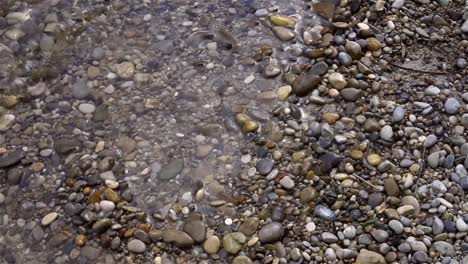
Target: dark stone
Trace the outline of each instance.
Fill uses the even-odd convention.
[[[25,154],[21,149],[17,149],[6,153],[0,156],[0,168],[3,168],[11,166],[16,164],[22,160],[25,156]]]
[[[297,77],[294,81],[292,85],[292,87],[293,93],[297,95],[302,97],[307,95],[313,90],[321,83],[322,79],[317,75],[307,73],[303,73]]]

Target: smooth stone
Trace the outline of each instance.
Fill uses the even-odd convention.
[[[295,185],[294,181],[288,176],[286,176],[282,178],[279,183],[280,183],[280,185],[287,189],[293,189]]]
[[[90,114],[94,113],[94,112],[96,108],[93,104],[85,103],[83,103],[78,106],[80,107],[78,107],[81,112],[85,114]]]
[[[437,217],[433,219],[432,227],[432,231],[434,235],[438,235],[443,233],[444,231],[444,225],[443,221],[439,218]]]
[[[402,223],[400,221],[396,220],[390,220],[388,224],[388,225],[396,234],[400,234],[403,233],[404,227]]]
[[[71,90],[71,94],[77,99],[84,99],[90,96],[92,91],[87,87],[85,79],[80,78],[76,80],[76,81],[72,87]]]
[[[285,230],[281,223],[275,222],[273,222],[268,224],[261,228],[258,234],[259,239],[262,244],[266,244],[275,242],[280,240],[284,236]]]
[[[128,79],[132,78],[135,72],[135,66],[133,63],[129,62],[123,62],[121,63],[116,65],[116,73],[119,77],[124,79]]]
[[[220,239],[216,236],[211,236],[204,242],[203,246],[204,250],[209,254],[215,254],[219,251],[221,244],[221,243]]]
[[[312,74],[307,73],[303,73],[296,78],[295,79],[292,84],[292,89],[293,93],[297,95],[302,97],[307,95],[311,92],[316,88],[318,87],[322,80],[320,76]]]
[[[377,229],[375,229],[371,231],[371,234],[377,242],[382,243],[388,240],[389,236],[389,235],[386,231]]]
[[[427,263],[429,258],[427,254],[428,253],[426,253],[422,251],[418,251],[414,253],[413,258],[419,263]]]
[[[433,85],[431,85],[427,87],[424,91],[425,94],[431,96],[435,96],[439,95],[441,90],[437,87]]]
[[[58,213],[56,212],[52,212],[46,215],[42,218],[41,223],[44,226],[46,226],[50,224],[57,219],[58,215]]]
[[[425,148],[429,148],[436,144],[437,142],[437,136],[436,136],[432,134],[428,136],[427,136],[425,141],[423,145]]]
[[[400,195],[400,191],[399,186],[394,177],[389,177],[384,180],[384,189],[387,195],[390,196],[399,197]]]
[[[387,125],[385,125],[380,131],[380,138],[386,141],[392,141],[393,135],[393,130],[391,126]]]
[[[386,258],[380,254],[376,252],[370,251],[364,249],[360,251],[356,259],[356,263],[363,264],[385,264],[388,262],[384,259]]]
[[[319,217],[329,221],[335,221],[336,219],[336,214],[329,208],[323,205],[317,205],[314,210],[314,214]]]
[[[238,253],[243,247],[247,240],[246,236],[243,234],[239,232],[235,232],[233,233],[229,233],[225,235],[224,236],[222,240],[223,247],[225,251],[229,253],[234,255]]]
[[[353,60],[351,56],[348,53],[344,52],[340,52],[338,55],[338,59],[340,63],[344,66],[350,66],[352,64]]]
[[[308,186],[301,190],[301,191],[299,194],[300,202],[304,204],[309,202],[313,200],[317,195],[317,194],[316,190],[312,187]]]
[[[447,187],[445,187],[445,186],[442,182],[438,180],[434,180],[431,185],[433,192],[438,193],[446,193],[447,191]]]
[[[5,114],[1,116],[0,117],[0,132],[5,132],[11,128],[15,122],[16,121],[16,117],[14,115],[10,114]]]
[[[127,247],[128,250],[133,253],[137,253],[140,254],[145,252],[146,250],[146,246],[144,242],[138,239],[132,239],[132,240],[128,242]]]
[[[399,106],[395,108],[392,115],[392,118],[394,122],[400,122],[404,119],[406,112],[406,111],[403,107]]]
[[[321,239],[326,243],[334,243],[338,241],[338,237],[332,233],[328,232],[323,232],[321,235]]]
[[[232,260],[232,264],[253,264],[253,262],[249,257],[245,256],[238,256],[236,257]]]
[[[458,218],[455,223],[456,227],[459,232],[468,232],[468,225],[464,220],[462,217],[458,217]]]
[[[287,28],[276,26],[275,26],[271,28],[273,32],[280,40],[284,41],[288,41],[291,40],[295,38],[295,32]]]
[[[108,228],[110,228],[112,224],[112,220],[108,218],[102,218],[104,219],[100,219],[97,221],[92,225],[92,229],[94,232],[101,233],[105,232]]]
[[[328,79],[329,83],[335,88],[339,90],[345,88],[347,84],[347,82],[345,78],[341,73],[336,72],[329,74]]]
[[[357,59],[362,58],[360,57],[364,54],[363,53],[361,46],[356,42],[352,41],[347,41],[345,45],[345,47],[346,51],[350,54],[352,58]]]
[[[439,163],[439,152],[433,152],[435,153],[431,153],[427,158],[427,164],[430,166],[428,167],[434,168],[434,169],[438,167]]]
[[[100,201],[99,205],[101,209],[101,211],[106,212],[110,212],[114,210],[115,209],[115,205],[114,202],[105,200],[101,200],[103,201]]]
[[[340,91],[341,96],[346,100],[349,101],[355,101],[359,99],[363,95],[363,91],[359,89],[355,88],[345,88]]]
[[[343,235],[346,237],[344,238],[352,239],[356,237],[357,231],[356,227],[355,227],[351,225],[349,226],[347,226],[343,231]]]
[[[167,243],[174,243],[174,245],[180,248],[187,248],[191,247],[194,243],[194,240],[186,233],[182,231],[173,229],[168,229],[163,232],[163,241]]]
[[[454,256],[455,254],[455,250],[453,246],[449,243],[444,241],[437,241],[433,243],[432,246],[441,256]]]
[[[9,167],[18,163],[25,157],[25,152],[21,149],[17,149],[15,150],[14,150],[7,152],[0,156],[0,168],[4,168]]]
[[[202,242],[205,240],[206,232],[206,228],[205,224],[201,221],[197,220],[187,222],[184,226],[183,231],[187,233],[195,242]]]
[[[403,6],[405,2],[405,0],[395,0],[392,4],[392,6],[391,7],[395,9],[399,9],[399,8],[403,7]]]
[[[322,61],[317,63],[316,63],[312,65],[308,72],[308,74],[315,75],[321,75],[325,74],[328,70],[328,65],[326,62]]]
[[[55,141],[55,149],[58,154],[63,155],[69,154],[80,149],[82,145],[81,142],[74,138],[62,138]]]
[[[274,161],[274,160],[267,158],[263,159],[259,159],[256,164],[256,170],[257,170],[259,174],[264,176],[268,175],[273,168],[275,162]]]
[[[420,205],[418,199],[413,196],[405,196],[401,199],[401,203],[404,205],[409,205],[413,206],[414,210],[414,216],[418,216],[420,212]]]
[[[94,247],[86,245],[81,250],[81,256],[86,258],[90,260],[94,260],[98,259],[98,258],[101,254],[101,250],[98,249]]]
[[[456,114],[461,105],[460,104],[458,100],[454,98],[448,98],[445,103],[444,105],[445,109],[448,114]]]
[[[247,219],[240,225],[239,230],[239,231],[247,236],[251,236],[257,231],[259,224],[259,219],[255,217],[252,217]]]
[[[170,162],[166,165],[162,167],[161,171],[159,173],[159,178],[162,180],[169,180],[174,178],[181,173],[184,167],[184,160],[182,159],[175,159]]]
[[[461,29],[461,31],[466,34],[467,32],[468,34],[468,19],[462,24]]]

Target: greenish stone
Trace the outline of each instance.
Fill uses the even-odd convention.
[[[227,252],[231,254],[236,254],[241,250],[243,246],[246,242],[246,236],[243,234],[239,232],[233,232],[235,233],[230,233],[225,235],[222,240],[224,249]]]
[[[184,167],[184,160],[182,159],[177,159],[172,161],[161,169],[159,176],[160,179],[163,180],[169,180],[174,178],[179,174],[181,173]]]

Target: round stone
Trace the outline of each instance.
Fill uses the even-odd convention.
[[[219,250],[221,243],[220,239],[216,236],[210,236],[205,242],[203,245],[204,250],[209,254],[216,254]]]
[[[280,240],[284,235],[285,230],[281,223],[275,222],[273,222],[268,224],[261,228],[258,234],[259,239],[262,244],[267,244],[275,242]]]
[[[101,211],[106,212],[110,212],[114,210],[115,209],[115,205],[114,202],[106,200],[101,200],[103,201],[100,201],[99,205],[101,209]]]
[[[144,242],[138,239],[134,239],[130,241],[129,241],[127,245],[127,248],[130,252],[140,254],[145,252],[146,250],[146,246]]]
[[[380,155],[376,154],[371,154],[367,156],[367,160],[370,165],[375,166],[379,165],[382,161],[382,159]]]
[[[124,63],[117,64],[116,67],[116,72],[118,76],[124,79],[128,79],[132,78],[135,72],[135,67],[133,63],[129,62],[122,62]]]
[[[90,114],[94,113],[94,112],[96,108],[93,104],[85,103],[83,103],[79,105],[79,109],[82,113],[86,114]]]

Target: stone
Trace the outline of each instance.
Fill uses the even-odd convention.
[[[326,62],[322,61],[316,63],[311,66],[307,73],[310,75],[317,75],[317,76],[325,74],[328,70],[328,65]]]
[[[345,78],[341,73],[335,72],[333,73],[332,73],[328,76],[328,80],[332,87],[336,88],[336,89],[340,90],[346,87],[347,83],[347,82]]]
[[[364,249],[360,251],[356,259],[356,264],[386,264],[387,262],[384,257],[380,254],[376,252],[370,251]]]
[[[466,20],[465,20],[461,27],[461,31],[466,34],[467,32],[468,34],[468,19]]]
[[[259,219],[255,217],[252,217],[247,219],[240,225],[239,229],[239,233],[240,232],[247,236],[251,236],[257,231],[259,224]]]
[[[236,257],[232,260],[232,264],[253,264],[253,262],[249,257],[245,256],[238,256]]]
[[[166,243],[172,243],[176,246],[180,248],[188,248],[194,245],[194,240],[186,233],[182,231],[173,229],[168,229],[163,232],[163,241]]]
[[[98,249],[94,247],[90,246],[84,246],[81,250],[81,256],[82,256],[90,260],[96,260],[101,255],[101,251]]]
[[[388,224],[388,225],[392,231],[393,230],[396,234],[400,234],[403,233],[404,227],[402,223],[400,221],[396,220],[390,220]]]
[[[346,51],[350,54],[352,58],[356,59],[360,59],[361,58],[363,54],[361,46],[356,42],[352,41],[347,41],[345,45],[345,47]]]
[[[261,228],[258,234],[259,239],[262,244],[267,244],[276,242],[280,240],[284,236],[285,230],[281,223],[275,222],[273,222],[266,225]]]
[[[274,161],[274,160],[267,158],[263,159],[259,159],[256,164],[256,169],[259,174],[264,176],[268,175],[273,168],[275,162]]]
[[[87,87],[85,79],[80,78],[76,80],[71,89],[71,94],[77,99],[81,99],[79,100],[85,99],[91,96],[91,90]]]
[[[128,79],[132,78],[135,73],[135,66],[133,63],[129,62],[122,62],[124,63],[117,64],[115,68],[116,72],[119,77],[124,79]]]
[[[133,239],[127,243],[127,248],[130,252],[140,254],[145,252],[146,250],[146,246],[144,242],[138,239]]]
[[[310,187],[306,187],[300,191],[302,192],[299,193],[300,202],[304,204],[307,203],[311,202],[317,195],[317,193],[315,189],[314,188],[309,186]]]
[[[100,201],[99,203],[101,210],[101,211],[106,212],[110,212],[114,210],[115,209],[115,205],[114,202],[105,200]]]
[[[460,104],[458,100],[454,98],[448,98],[444,104],[445,110],[448,114],[456,114],[461,105]]]
[[[278,88],[277,93],[278,98],[282,101],[284,101],[288,98],[292,91],[292,86],[288,85],[284,86],[282,86]]]
[[[235,232],[231,233],[225,234],[222,240],[223,247],[225,251],[229,253],[234,255],[238,253],[243,247],[247,240],[244,234],[243,234],[239,232]]]
[[[321,235],[321,239],[326,243],[334,243],[338,241],[338,237],[332,233],[328,232],[323,232]]]
[[[198,158],[203,158],[209,155],[209,154],[213,149],[212,145],[204,144],[202,145],[198,145],[196,150],[195,155]]]
[[[404,119],[406,111],[403,107],[399,106],[394,109],[392,116],[393,121],[399,123],[397,122],[401,122]]]
[[[331,19],[334,17],[335,9],[335,4],[332,2],[334,1],[317,1],[319,2],[314,2],[312,6],[312,11],[317,14],[327,19]]]
[[[205,224],[201,221],[197,220],[187,222],[184,226],[183,231],[187,233],[194,241],[199,243],[204,241],[205,240],[206,232],[206,228]]]
[[[438,235],[443,233],[444,231],[444,224],[442,220],[440,218],[436,217],[433,219],[432,228],[432,232],[434,235]]]
[[[11,128],[15,122],[16,118],[14,115],[10,114],[5,114],[0,116],[0,132],[5,132]]]
[[[425,141],[423,145],[426,148],[430,148],[437,143],[437,136],[436,136],[432,134],[427,136]]]
[[[420,205],[418,199],[413,196],[405,196],[401,199],[401,203],[404,205],[411,205],[414,209],[414,216],[418,216],[420,212]]]
[[[169,180],[174,178],[181,173],[184,167],[184,160],[182,159],[175,159],[170,162],[166,165],[162,167],[161,171],[159,173],[159,179],[164,180]]]
[[[438,167],[439,161],[439,152],[432,152],[427,158],[427,163],[429,167],[434,168],[434,169]]]
[[[280,183],[280,185],[287,189],[293,189],[295,185],[293,180],[288,176],[286,176],[282,178],[279,183]]]
[[[455,223],[456,227],[459,232],[468,232],[468,225],[462,217],[458,217],[458,218]]]
[[[447,188],[442,182],[438,180],[434,180],[431,185],[433,192],[437,194],[439,193],[443,193],[442,194],[447,192]]]
[[[47,226],[57,219],[58,215],[58,213],[56,212],[52,212],[46,215],[42,218],[41,223],[43,226]]]
[[[112,220],[108,218],[102,218],[104,219],[100,219],[97,221],[92,225],[92,229],[94,232],[101,233],[105,232],[112,224]]]
[[[431,85],[427,87],[424,91],[425,94],[431,96],[437,96],[439,95],[441,90],[437,86]]]
[[[80,150],[82,146],[81,142],[74,138],[61,138],[55,141],[55,149],[58,154],[62,155],[66,155],[76,151]]]
[[[355,227],[351,225],[350,225],[346,227],[345,227],[343,231],[343,236],[344,234],[345,238],[352,239],[356,237],[357,231],[356,227]]]
[[[382,161],[382,157],[381,159],[380,155],[376,154],[369,154],[367,157],[367,161],[370,165],[375,166],[379,165]]]
[[[386,141],[392,141],[393,135],[393,130],[391,126],[387,125],[384,125],[380,131],[380,138]]]
[[[295,38],[295,32],[287,28],[276,26],[275,26],[271,28],[273,32],[280,40],[285,41],[289,41]]]
[[[432,246],[437,253],[438,253],[442,256],[454,256],[455,254],[455,250],[453,246],[449,243],[444,241],[437,241],[433,243]]]
[[[90,114],[94,113],[94,112],[96,108],[93,104],[85,103],[79,105],[79,110],[84,114]]]
[[[388,240],[389,236],[389,234],[384,230],[377,229],[373,229],[371,232],[371,234],[377,242],[382,243]]]
[[[384,189],[387,195],[390,196],[399,197],[400,195],[400,191],[399,186],[394,177],[389,177],[384,180]]]
[[[320,76],[312,74],[307,73],[303,73],[300,75],[293,81],[292,88],[293,93],[297,95],[302,97],[307,95],[311,92],[318,87],[322,80]]]
[[[350,87],[352,88],[346,88],[341,90],[340,93],[343,98],[348,101],[356,101],[363,96],[363,91],[359,89]]]
[[[366,41],[366,46],[368,50],[373,51],[378,51],[381,47],[382,45],[378,39],[374,38],[367,38]]]
[[[4,168],[12,166],[20,162],[25,156],[25,152],[21,149],[17,149],[15,150],[9,151],[0,156],[0,168]]]
[[[210,236],[205,242],[203,245],[204,250],[209,254],[215,254],[219,251],[221,243],[220,239],[216,236]]]
[[[274,26],[289,27],[294,27],[296,23],[295,19],[291,17],[283,15],[273,15],[269,17],[269,18],[272,24],[276,25]]]
[[[353,60],[349,54],[345,52],[340,52],[338,55],[339,62],[344,66],[350,66],[352,64]]]

